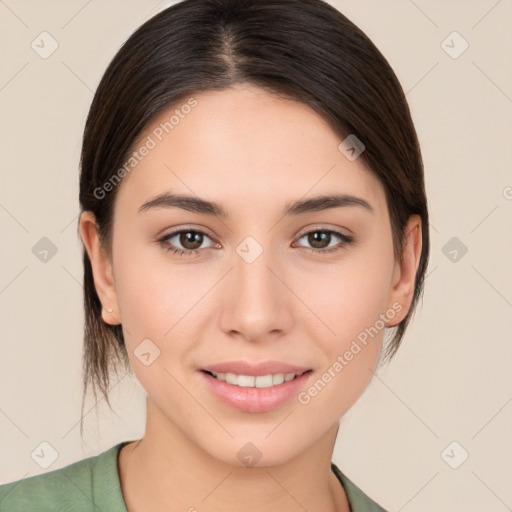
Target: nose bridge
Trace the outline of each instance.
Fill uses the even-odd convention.
[[[276,276],[280,274],[281,265],[276,256],[278,252],[269,246],[271,237],[267,237],[261,243],[252,236],[248,236],[236,246],[233,256],[233,270],[230,274],[229,283],[223,314],[224,329],[228,331],[237,331],[246,337],[254,339],[265,335],[274,330],[281,330],[286,328],[285,323],[289,315],[289,302],[285,295],[286,289]]]
[[[260,243],[254,236],[248,236],[236,247],[234,261],[235,268],[234,276],[236,295],[254,310],[252,314],[257,314],[258,310],[263,309],[271,305],[272,297],[276,297],[277,293],[275,279],[275,277],[269,269],[278,264],[273,256],[274,252],[270,245],[270,241],[271,237],[268,237]]]

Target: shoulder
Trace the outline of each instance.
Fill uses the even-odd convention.
[[[331,467],[344,489],[351,508],[351,512],[388,512],[375,502],[369,497],[346,476],[339,469],[334,463],[331,463]]]
[[[82,504],[86,501],[92,500],[92,483],[93,461],[96,457],[92,457],[74,463],[62,468],[26,478],[0,486],[0,511],[7,512],[22,510],[31,511],[31,510],[54,511],[63,510],[71,505]]]
[[[5,484],[0,486],[0,512],[31,511],[46,512],[79,511],[96,510],[95,506],[99,505],[98,500],[117,500],[122,499],[117,469],[117,455],[119,448],[125,443],[120,443],[98,455],[87,458],[71,464],[62,468]],[[110,508],[124,512],[121,507]]]

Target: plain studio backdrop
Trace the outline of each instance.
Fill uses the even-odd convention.
[[[333,460],[355,483],[390,511],[432,511],[499,512],[512,508],[512,387],[511,383],[512,331],[512,64],[511,0],[452,1],[430,0],[331,0],[332,4],[361,28],[388,59],[405,90],[422,148],[431,219],[432,249],[425,292],[399,351],[390,365],[379,370],[361,399],[342,419]],[[2,52],[0,76],[1,125],[0,220],[2,239],[0,278],[1,349],[0,366],[0,483],[56,469],[100,452],[121,441],[139,438],[144,432],[145,394],[134,378],[126,376],[113,385],[111,395],[116,414],[111,413],[102,399],[96,409],[91,398],[86,409],[84,442],[80,439],[81,367],[83,315],[81,245],[77,234],[79,157],[82,132],[88,108],[103,72],[122,43],[139,25],[171,3],[144,0],[72,1],[45,2],[10,0],[0,3],[0,35]],[[36,462],[41,443],[56,453],[47,469]]]

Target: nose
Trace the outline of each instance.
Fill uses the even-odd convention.
[[[280,261],[278,252],[257,242],[254,238],[248,237],[237,247],[232,256],[232,269],[224,281],[222,292],[220,321],[222,330],[233,337],[238,337],[251,342],[262,341],[281,336],[291,329],[293,317],[294,295],[286,285],[286,274],[285,265]]]

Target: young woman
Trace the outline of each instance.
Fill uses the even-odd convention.
[[[84,351],[84,396],[90,383],[107,399],[110,376],[119,367],[132,370],[148,394],[146,429],[142,439],[122,442],[103,453],[48,473],[0,486],[0,510],[201,511],[383,511],[331,462],[339,420],[364,392],[378,363],[396,352],[422,290],[429,250],[428,217],[421,153],[402,87],[384,57],[363,33],[334,8],[320,0],[185,0],[151,18],[128,39],[110,64],[95,94],[85,128],[81,160],[79,232],[84,245],[85,340]],[[390,344],[383,346],[384,333],[393,328]]]

